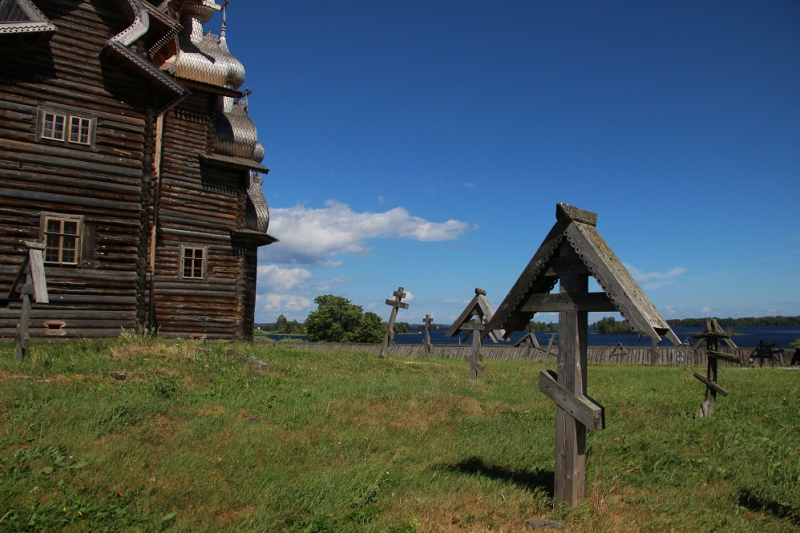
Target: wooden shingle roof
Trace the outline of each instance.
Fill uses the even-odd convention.
[[[536,312],[552,312],[575,311],[604,312],[617,311],[630,323],[632,329],[659,341],[665,336],[678,346],[680,341],[596,229],[597,214],[565,204],[559,203],[556,207],[556,222],[512,288],[487,325],[484,333],[497,329],[504,329],[506,333],[524,329]],[[599,293],[572,294],[567,293],[549,294],[562,274],[588,274],[595,278],[605,292]]]

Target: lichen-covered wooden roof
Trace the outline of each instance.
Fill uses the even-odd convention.
[[[484,332],[496,329],[505,329],[506,333],[524,329],[536,312],[577,310],[586,311],[619,311],[634,330],[658,340],[665,336],[678,346],[680,341],[596,229],[597,217],[595,213],[560,203],[556,207],[556,222],[488,324]],[[592,275],[603,289],[605,293],[588,293],[580,295],[560,294],[549,294],[558,281],[560,274],[582,273]],[[570,257],[558,253],[564,242],[576,253]]]

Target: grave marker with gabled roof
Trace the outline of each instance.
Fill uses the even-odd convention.
[[[481,338],[492,335],[492,330],[485,329],[485,323],[493,318],[494,311],[486,296],[486,291],[476,287],[474,297],[444,336],[452,337],[462,331],[471,331],[473,336],[472,350],[468,360],[470,364],[470,379],[475,381],[478,372],[485,368],[480,364],[481,353],[480,355]],[[504,330],[498,330],[497,334],[505,336]]]
[[[680,341],[596,229],[597,214],[559,202],[556,207],[556,222],[503,302],[485,327],[483,335],[492,330],[505,329],[504,338],[512,332],[524,329],[536,312],[559,312],[558,374],[548,371],[541,371],[539,389],[557,404],[555,469],[554,488],[556,504],[578,505],[584,500],[586,428],[597,430],[604,428],[604,408],[587,395],[588,312],[620,312],[633,329],[658,341],[665,336],[678,346]],[[593,276],[605,292],[588,292],[588,276]],[[558,282],[559,293],[549,294]]]

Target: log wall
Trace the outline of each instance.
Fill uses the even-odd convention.
[[[71,317],[69,327],[73,336],[117,335],[121,327],[134,328],[137,322],[137,306],[144,273],[140,259],[143,194],[143,183],[147,183],[150,172],[145,134],[148,118],[142,95],[148,93],[145,82],[121,70],[109,68],[98,58],[107,40],[130,24],[114,1],[68,2],[53,0],[36,4],[59,29],[49,41],[33,37],[0,40],[0,217],[5,224],[0,225],[0,295],[5,295],[24,254],[23,240],[39,240],[42,212],[84,216],[84,228],[81,267],[47,265],[46,272],[51,303],[47,306],[34,306],[32,316],[34,327],[45,319]],[[36,138],[38,106],[51,106],[96,117],[95,141],[92,147]],[[19,318],[19,308],[12,303],[11,309],[0,309],[0,334],[11,334]]]
[[[243,224],[248,172],[201,164],[199,154],[207,152],[213,132],[213,112],[217,96],[208,92],[191,96],[165,117],[162,168],[158,208],[158,241],[155,262],[155,323],[162,335],[171,336],[205,335],[217,338],[237,338],[244,335],[245,294],[248,290],[245,252],[234,248],[231,241],[231,230]],[[180,279],[180,245],[208,246],[207,275],[205,280]]]
[[[25,34],[0,38],[0,221],[0,298],[6,295],[25,251],[23,240],[40,241],[42,212],[83,217],[81,262],[76,266],[45,266],[51,304],[33,306],[31,336],[43,335],[43,320],[62,319],[69,337],[117,336],[123,328],[131,332],[138,326],[155,324],[164,336],[200,334],[220,338],[239,338],[251,334],[255,302],[256,246],[231,243],[231,230],[244,227],[248,171],[201,164],[198,156],[213,150],[215,110],[218,95],[201,87],[164,117],[163,135],[157,138],[155,110],[163,105],[156,86],[123,64],[102,54],[108,40],[131,24],[117,0],[37,0],[36,4],[58,29],[52,36]],[[95,142],[88,146],[36,137],[41,105],[95,119]],[[180,245],[208,246],[207,275],[203,281],[180,278]],[[12,336],[20,315],[19,304],[12,301],[9,309],[0,301],[0,336]],[[161,161],[155,161],[157,143],[161,151]],[[146,55],[139,43],[132,46]]]

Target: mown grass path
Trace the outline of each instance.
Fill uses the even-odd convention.
[[[538,389],[539,363],[491,361],[476,383],[468,380],[466,362],[446,359],[407,360],[352,353],[309,351],[285,346],[261,347],[229,345],[129,340],[34,344],[23,366],[13,363],[13,344],[0,347],[0,531],[323,531],[426,532],[532,531],[525,522],[532,519],[563,519],[567,531],[708,531],[775,532],[800,530],[800,372],[771,369],[749,370],[727,369],[720,379],[731,395],[721,399],[711,420],[693,419],[704,392],[691,367],[594,366],[589,373],[589,393],[606,407],[606,430],[588,434],[587,502],[578,509],[552,509],[555,407]]]

